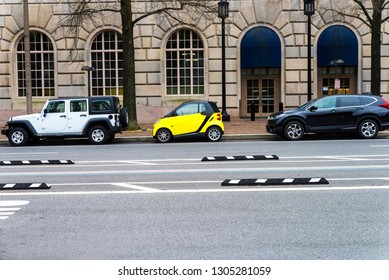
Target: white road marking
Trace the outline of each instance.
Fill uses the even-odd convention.
[[[7,207],[20,206],[25,205],[29,203],[29,201],[19,200],[12,200],[10,201],[0,201],[0,207]]]
[[[373,148],[385,147],[389,147],[389,145],[371,145],[368,147]]]
[[[129,188],[141,191],[152,192],[158,192],[159,190],[157,189],[145,187],[140,186],[131,184],[123,183],[112,183],[111,185],[119,186],[120,187]]]
[[[231,168],[199,168],[175,169],[157,169],[153,170],[147,169],[133,169],[129,170],[125,169],[107,170],[96,170],[76,171],[67,170],[66,172],[60,171],[48,171],[44,172],[40,171],[28,172],[6,172],[0,173],[0,177],[6,177],[8,178],[13,177],[44,176],[58,176],[58,177],[95,175],[104,176],[110,175],[137,174],[205,174],[215,173],[219,174],[230,173],[228,174],[244,172],[247,173],[254,173],[278,172],[299,171],[326,171],[337,170],[335,171],[350,170],[354,171],[363,170],[389,170],[389,165],[376,165],[358,165],[342,166],[338,165],[328,166],[311,166],[273,167]]]
[[[235,189],[223,189],[219,188],[215,189],[189,189],[167,190],[163,190],[153,189],[149,191],[141,191],[137,190],[133,191],[76,191],[54,192],[36,192],[14,193],[0,193],[0,197],[3,196],[52,196],[75,195],[105,195],[126,194],[130,195],[147,194],[187,194],[210,193],[248,193],[271,192],[293,192],[300,191],[305,192],[328,191],[350,191],[373,190],[389,190],[389,185],[384,186],[369,186],[347,187],[295,187],[263,188],[251,188],[241,189],[243,188]]]
[[[131,182],[125,183],[132,185],[146,185],[181,184],[221,184],[222,181],[218,180],[204,180],[196,181],[190,180],[192,181],[154,181],[140,182],[142,181],[136,182]],[[102,185],[106,185],[123,184],[119,182],[91,182],[89,183],[64,183],[50,184],[52,187],[57,186],[81,186]],[[360,177],[358,178],[325,178],[329,181],[353,181],[374,180],[385,180],[383,181],[389,180],[389,177]],[[262,183],[267,182],[268,178],[258,179],[257,182]],[[315,179],[320,180],[320,178],[312,178]]]
[[[160,181],[140,182],[135,182],[125,183],[128,184],[133,185],[137,185],[142,184],[140,185],[160,184],[183,184],[202,183],[200,184],[209,183],[221,183],[221,181],[217,181],[216,180],[212,181]],[[124,183],[117,182],[99,183],[94,182],[90,183],[65,183],[51,184],[52,188],[54,186],[82,186],[87,185],[85,186],[92,185],[109,185],[122,184]]]
[[[0,216],[9,216],[14,214],[16,212],[5,212],[0,210]]]
[[[120,163],[131,164],[148,165],[157,165],[156,163],[152,163],[143,161],[136,161],[124,160],[120,160],[116,162]]]
[[[6,219],[10,216],[14,214],[16,214],[14,213],[22,208],[13,206],[21,206],[25,205],[29,203],[29,201],[19,200],[9,200],[1,201],[0,199],[0,220],[4,220]]]

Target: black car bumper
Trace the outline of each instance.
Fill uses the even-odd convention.
[[[271,122],[269,121],[266,126],[266,131],[269,133],[280,135],[282,135],[283,131],[282,130],[282,126],[278,126],[275,122]]]
[[[8,136],[10,130],[8,128],[5,128],[1,129],[1,134]]]

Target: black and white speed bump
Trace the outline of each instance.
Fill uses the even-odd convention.
[[[8,183],[6,184],[0,184],[0,190],[7,190],[24,189],[50,189],[51,187],[51,186],[45,183]]]
[[[221,186],[251,186],[272,185],[299,185],[322,184],[329,184],[329,182],[324,178],[273,178],[271,179],[243,179],[235,180],[227,179],[222,182]]]
[[[247,156],[217,156],[209,157],[205,157],[200,161],[227,161],[232,160],[230,161],[237,160],[277,160],[279,159],[278,156],[274,155],[249,155]]]
[[[14,160],[10,161],[0,161],[0,165],[36,165],[55,164],[74,164],[74,161],[70,160]]]

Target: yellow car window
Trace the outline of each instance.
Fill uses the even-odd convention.
[[[198,104],[187,104],[178,109],[176,112],[177,115],[180,116],[192,114],[194,114],[198,113]]]

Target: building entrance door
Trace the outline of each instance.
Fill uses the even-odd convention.
[[[356,74],[356,67],[322,67],[318,69],[318,97],[335,94],[344,94],[357,93],[356,86],[357,75]]]
[[[343,94],[350,94],[351,92],[351,78],[347,77],[337,78],[327,77],[323,77],[322,80],[322,92],[321,90],[322,95]]]
[[[266,116],[274,112],[275,112],[276,108],[275,104],[277,104],[279,99],[278,97],[277,82],[277,78],[248,78],[242,80],[242,115],[247,117],[251,116],[251,113],[254,109],[255,116]]]

